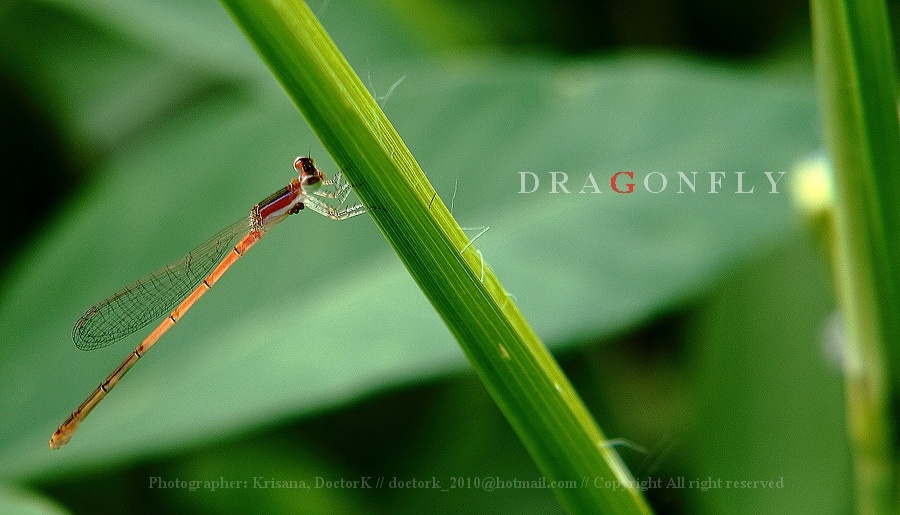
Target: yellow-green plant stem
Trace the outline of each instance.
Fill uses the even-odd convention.
[[[858,509],[862,513],[897,513],[893,408],[900,381],[900,195],[900,129],[898,125],[896,75],[886,7],[882,0],[813,0],[812,5],[813,32],[818,85],[828,150],[834,163],[836,227],[834,246],[835,273],[839,300],[847,330],[846,387],[848,425],[854,451]]]
[[[551,355],[533,333],[510,298],[453,219],[387,118],[304,3],[272,0],[222,0],[352,184],[374,220],[460,344],[480,378],[548,480],[560,482],[554,490],[564,507],[571,513],[648,513],[645,501],[632,484],[630,474],[610,446]]]

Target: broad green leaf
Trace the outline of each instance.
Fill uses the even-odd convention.
[[[6,478],[48,476],[115,461],[126,461],[245,431],[396,385],[459,369],[465,364],[457,346],[369,221],[361,218],[338,224],[304,213],[277,228],[234,267],[87,420],[69,446],[54,454],[46,450],[46,440],[59,422],[119,363],[142,334],[112,348],[88,353],[77,352],[68,337],[73,323],[87,307],[139,276],[180,255],[246,213],[251,205],[289,181],[291,159],[310,150],[327,173],[334,170],[290,104],[272,87],[264,100],[226,99],[198,107],[142,142],[120,150],[98,174],[103,179],[65,212],[22,257],[0,297],[0,388],[23,393],[3,397],[0,450]],[[493,59],[459,60],[446,72],[413,59],[395,68],[378,66],[382,76],[408,75],[389,100],[386,109],[448,204],[455,190],[455,215],[463,224],[492,226],[476,243],[544,341],[555,345],[613,334],[698,294],[746,255],[787,235],[790,221],[786,190],[770,195],[761,173],[783,171],[814,146],[813,105],[808,85],[669,59],[638,58],[567,65],[528,59],[505,64]],[[722,193],[676,194],[674,187],[656,196],[641,189],[631,195],[615,195],[602,182],[619,170],[633,170],[639,179],[650,172],[727,172]],[[520,171],[564,171],[576,178],[593,171],[604,192],[599,194],[519,194]],[[755,194],[734,195],[736,171],[755,181]]]

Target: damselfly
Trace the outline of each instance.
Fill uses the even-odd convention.
[[[143,341],[90,395],[50,437],[50,449],[57,449],[68,442],[81,422],[147,351],[218,281],[220,277],[270,229],[289,216],[307,208],[333,220],[344,220],[366,212],[362,204],[342,209],[351,189],[340,174],[328,181],[310,157],[298,157],[294,163],[297,178],[253,207],[248,217],[226,228],[176,262],[166,266],[127,286],[107,299],[90,308],[76,323],[72,335],[76,346],[83,350],[98,349],[119,341],[167,313],[166,317]]]

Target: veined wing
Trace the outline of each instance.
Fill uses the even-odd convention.
[[[127,286],[107,299],[88,309],[75,325],[72,336],[76,346],[82,350],[92,350],[107,346],[124,338],[171,311],[197,287],[234,246],[239,240],[248,234],[251,228],[250,218],[246,218],[221,231],[176,262],[167,265]]]

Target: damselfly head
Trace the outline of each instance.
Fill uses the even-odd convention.
[[[318,189],[326,179],[325,174],[318,169],[311,157],[301,156],[295,160],[294,165],[295,170],[299,175],[299,179],[302,187],[305,192],[309,193]]]

